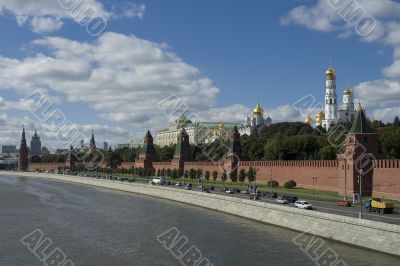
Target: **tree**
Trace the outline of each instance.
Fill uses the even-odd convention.
[[[396,116],[393,123],[393,127],[400,127],[400,120],[398,116]]]
[[[202,173],[203,173],[201,169],[197,169],[196,173],[196,177],[197,179],[201,179],[202,175]]]
[[[239,180],[242,184],[245,180],[246,178],[246,173],[244,169],[241,169],[239,172]]]
[[[256,177],[256,171],[251,167],[250,167],[247,173],[248,182],[250,183],[254,182],[254,181]]]
[[[275,188],[279,186],[279,185],[278,181],[274,180],[269,180],[267,183],[267,187],[271,188],[269,187],[271,187]]]
[[[157,171],[157,176],[161,176],[162,174],[161,175],[161,170],[159,168]]]
[[[186,170],[185,169],[184,176],[186,178],[190,177],[189,176],[189,172]]]
[[[210,172],[208,171],[206,171],[205,174],[204,178],[205,176],[205,180],[207,180],[207,182],[210,178]]]
[[[214,181],[215,182],[218,178],[218,173],[215,169],[212,173],[212,177]]]
[[[178,175],[178,170],[177,169],[173,169],[172,172],[171,176],[173,180],[174,179],[177,179]]]
[[[226,170],[224,170],[221,175],[221,180],[225,183],[227,179],[227,175]]]
[[[191,179],[195,179],[196,177],[196,172],[193,168],[189,170],[189,178]]]
[[[336,149],[332,146],[331,145],[327,145],[320,149],[319,154],[319,159],[322,160],[335,160],[337,157],[337,153]]]
[[[293,180],[290,180],[284,183],[284,188],[288,189],[292,189],[296,187],[297,183]]]

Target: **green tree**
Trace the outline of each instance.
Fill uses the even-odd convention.
[[[205,171],[205,177],[204,175],[205,179],[205,180],[209,181],[210,177],[210,172],[209,171]]]
[[[196,173],[196,177],[197,179],[201,179],[202,177],[203,172],[202,171],[201,169],[197,169]]]
[[[256,178],[256,173],[255,169],[254,169],[251,167],[250,167],[247,173],[248,182],[250,183],[254,182],[255,178]]]
[[[400,127],[400,120],[398,116],[396,116],[393,123],[393,127]]]
[[[322,160],[335,160],[337,157],[337,152],[335,148],[330,145],[326,145],[328,146],[325,146],[319,150],[319,159]]]
[[[215,169],[212,173],[212,177],[214,181],[215,182],[218,178],[218,173]]]
[[[189,172],[189,178],[191,179],[195,179],[196,177],[196,171],[194,169],[190,169]]]
[[[227,174],[225,169],[221,174],[221,180],[225,183],[227,179]]]
[[[239,172],[239,180],[242,184],[245,180],[246,178],[246,173],[244,169],[241,169]]]

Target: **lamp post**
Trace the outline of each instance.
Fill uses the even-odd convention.
[[[315,200],[315,184],[317,181],[318,177],[316,176],[312,178],[313,180],[313,196]]]
[[[347,158],[344,158],[345,165],[344,167],[345,179],[344,181],[345,185],[344,183],[345,195],[345,201],[347,201]]]
[[[254,168],[255,177],[254,182],[254,190],[253,188],[254,196],[254,201],[256,201],[257,197],[257,187],[256,183],[258,168]]]

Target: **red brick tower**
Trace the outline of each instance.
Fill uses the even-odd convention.
[[[175,169],[182,171],[184,170],[184,162],[192,160],[192,154],[189,140],[189,136],[185,129],[183,128],[181,132],[178,134],[177,139],[177,143],[175,151],[174,159],[172,161],[172,168]]]
[[[139,160],[136,162],[135,167],[140,168],[149,169],[153,168],[153,162],[157,162],[159,161],[159,157],[155,149],[153,142],[153,138],[149,130],[147,133],[144,139],[144,144],[140,154],[139,155]]]
[[[69,170],[73,171],[75,167],[76,159],[75,152],[73,147],[71,144],[70,151],[68,153],[67,159],[65,163],[67,165],[65,166],[69,168]]]
[[[27,171],[28,169],[28,165],[29,161],[28,156],[29,151],[27,145],[25,134],[25,130],[23,127],[23,130],[20,145],[19,153],[18,170],[21,171]]]
[[[227,157],[224,163],[224,168],[226,171],[229,177],[233,180],[237,180],[238,164],[242,159],[243,158],[243,154],[240,139],[240,134],[238,131],[237,127],[235,126],[232,131],[230,135],[230,141],[229,150],[227,154]]]
[[[359,178],[362,173],[362,192],[363,196],[371,196],[373,188],[373,166],[374,160],[382,158],[382,155],[378,153],[377,134],[373,133],[365,116],[363,108],[360,105],[358,109],[358,113],[349,132],[346,136],[344,153],[338,155],[339,165],[339,193],[343,195],[351,196],[355,193],[359,193],[360,187]]]

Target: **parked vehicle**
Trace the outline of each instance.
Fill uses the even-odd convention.
[[[226,192],[224,193],[233,194],[235,193],[233,189],[228,189],[224,191]]]
[[[152,182],[153,183],[157,185],[164,185],[165,183],[165,178],[163,177],[153,177]]]
[[[190,183],[186,185],[185,188],[187,190],[192,190],[193,186],[191,183]]]
[[[286,195],[282,197],[285,199],[290,203],[294,203],[299,200],[298,199],[296,196],[294,196]]]
[[[288,200],[283,198],[277,198],[276,201],[277,203],[284,204],[289,204]]]
[[[338,207],[339,206],[350,207],[352,206],[352,202],[347,200],[341,200],[337,202]]]
[[[272,195],[271,192],[263,192],[263,196],[273,198],[277,198],[278,196],[278,194],[276,192],[272,192]]]
[[[225,192],[230,188],[226,187],[222,187],[221,190],[221,192]]]
[[[182,183],[178,182],[177,183],[176,181],[175,186],[179,186],[178,187],[182,186]]]
[[[296,207],[302,209],[306,209],[310,210],[312,209],[312,205],[309,202],[302,200],[298,201],[296,201],[295,204]]]
[[[234,193],[241,193],[241,190],[237,188],[233,188]]]
[[[242,189],[241,194],[249,194],[249,191],[247,190],[243,190]]]
[[[371,211],[376,212],[383,214],[389,213],[387,214],[389,214],[393,213],[394,205],[393,203],[382,202],[381,199],[377,198],[374,198],[366,202],[365,207],[366,208],[371,212]]]
[[[256,197],[254,193],[250,194],[249,195],[249,199],[254,200],[254,196],[255,197],[257,201],[258,200],[260,199],[260,195],[256,195]]]
[[[215,190],[214,186],[210,186],[208,187],[210,191],[214,191]]]

